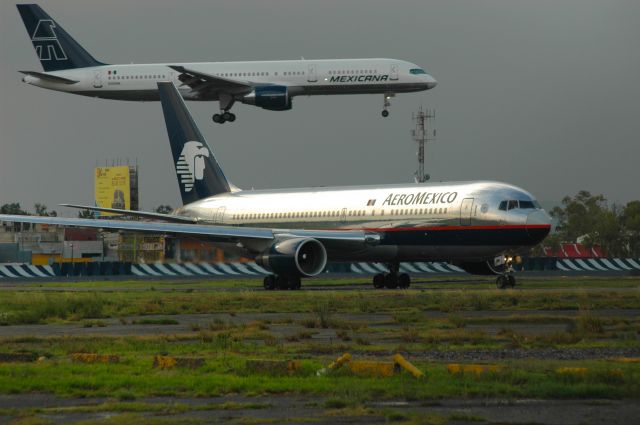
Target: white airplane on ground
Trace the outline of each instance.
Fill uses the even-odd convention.
[[[0,221],[37,223],[180,235],[212,241],[222,246],[238,250],[274,273],[263,280],[265,289],[299,289],[301,277],[312,277],[321,273],[328,262],[379,262],[387,264],[390,272],[374,276],[373,283],[376,288],[409,287],[410,277],[398,271],[401,261],[448,261],[473,274],[498,274],[497,286],[515,285],[515,278],[505,271],[504,253],[526,249],[542,241],[549,232],[551,219],[528,192],[512,185],[487,181],[410,184],[397,185],[242,191],[229,182],[215,158],[212,150],[195,124],[180,94],[172,82],[159,82],[158,87],[183,204],[171,214],[164,214],[75,205],[65,205],[164,221],[153,222],[0,215]]]
[[[270,110],[278,111],[291,109],[293,96],[384,93],[383,116],[388,116],[389,99],[397,93],[429,90],[438,83],[422,68],[412,63],[394,59],[348,59],[183,63],[109,65],[96,60],[37,4],[21,4],[17,7],[45,72],[23,71],[23,82],[48,89],[100,98],[135,101],[150,101],[159,100],[156,82],[161,81],[173,81],[179,86],[182,97],[187,100],[206,101],[219,101],[220,112],[213,115],[213,121],[219,123],[235,121],[235,115],[229,111],[236,101]]]

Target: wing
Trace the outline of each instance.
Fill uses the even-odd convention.
[[[182,66],[174,66],[170,65],[169,67],[180,73],[178,79],[182,82],[182,86],[186,85],[196,92],[203,93],[218,91],[224,91],[233,94],[248,94],[253,90],[254,84],[249,81],[244,81],[234,80],[209,74],[187,69]]]
[[[170,222],[187,223],[198,223],[197,219],[190,217],[186,217],[168,214],[138,211],[90,206],[71,204],[60,204],[60,206],[79,209],[117,214],[134,217],[146,218],[156,220],[161,220]]]
[[[28,223],[97,228],[138,232],[144,232],[192,236],[198,236],[214,242],[228,242],[241,243],[246,246],[267,245],[277,239],[297,237],[305,237],[317,239],[336,248],[342,247],[347,248],[355,245],[376,243],[378,239],[378,234],[367,234],[363,231],[355,230],[336,231],[332,230],[294,230],[213,225],[149,222],[116,220],[90,219],[12,215],[0,215],[0,222]]]

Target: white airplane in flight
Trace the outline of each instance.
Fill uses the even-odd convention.
[[[171,214],[164,214],[75,205],[68,206],[136,216],[161,222],[0,215],[0,221],[39,223],[178,235],[208,240],[252,258],[274,273],[264,278],[264,289],[300,289],[300,277],[312,277],[321,273],[328,262],[380,262],[388,265],[389,273],[374,275],[373,284],[376,288],[409,287],[410,276],[399,272],[399,263],[405,261],[448,261],[473,274],[497,274],[498,287],[515,286],[515,277],[505,272],[504,253],[528,249],[543,240],[549,232],[551,219],[529,192],[512,185],[487,181],[430,183],[377,186],[335,187],[276,190],[240,190],[228,180],[209,146],[197,127],[173,82],[159,82],[158,87],[183,204]]]
[[[273,61],[217,62],[110,65],[97,61],[37,4],[18,4],[18,9],[45,72],[23,71],[23,82],[48,89],[100,98],[135,101],[159,101],[156,83],[160,81],[174,81],[179,87],[181,96],[186,100],[219,102],[220,112],[213,115],[212,120],[217,123],[232,122],[237,118],[230,110],[236,101],[270,110],[280,111],[292,109],[292,98],[296,96],[364,94],[380,93],[384,95],[382,116],[387,117],[391,98],[397,93],[428,90],[436,86],[436,80],[418,65],[401,60],[380,58]]]

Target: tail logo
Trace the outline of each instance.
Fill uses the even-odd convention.
[[[202,143],[195,141],[188,141],[184,146],[176,164],[176,171],[178,175],[180,183],[183,187],[186,193],[191,192],[196,180],[202,180],[204,177],[205,164],[205,159],[210,156],[210,152]]]
[[[32,35],[32,39],[37,55],[41,61],[60,60],[67,60],[68,58],[62,47],[54,30],[56,26],[53,20],[48,19],[44,19],[39,21]]]

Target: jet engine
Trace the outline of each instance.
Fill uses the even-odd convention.
[[[309,277],[315,276],[323,271],[327,262],[327,255],[326,250],[322,243],[315,239],[309,238],[291,238],[279,241],[274,244],[268,249],[256,258],[256,263],[272,271],[276,274],[286,276]]]
[[[286,86],[270,85],[261,86],[255,87],[254,91],[238,99],[243,103],[260,107],[264,109],[277,111],[288,110],[292,108],[292,104],[291,97]]]

